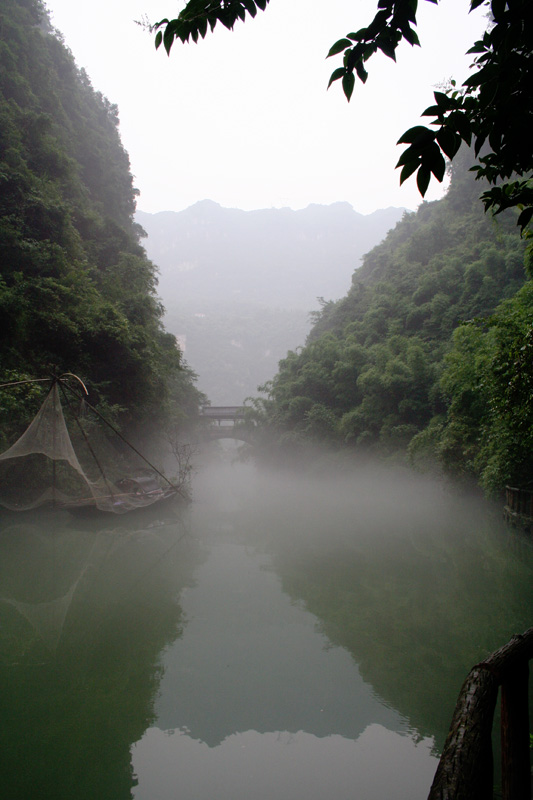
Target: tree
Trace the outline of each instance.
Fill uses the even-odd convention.
[[[533,217],[533,152],[530,145],[530,132],[533,126],[530,77],[533,71],[533,3],[529,0],[470,0],[470,10],[486,5],[492,20],[490,27],[468,52],[474,55],[473,71],[460,87],[452,80],[448,91],[434,93],[435,102],[421,114],[431,118],[430,127],[418,125],[405,132],[398,141],[407,145],[396,167],[401,168],[400,184],[415,173],[420,194],[424,196],[432,177],[442,182],[446,166],[445,158],[453,159],[463,143],[473,146],[478,162],[473,169],[492,186],[481,195],[485,208],[496,214],[512,206],[519,209],[518,225],[531,236],[530,223]],[[337,41],[330,49],[328,58],[342,54],[344,64],[333,71],[328,85],[340,80],[347,100],[351,99],[355,84],[355,74],[365,84],[368,75],[366,65],[372,55],[379,51],[395,61],[397,47],[404,39],[413,46],[421,45],[415,31],[418,0],[379,0],[377,13],[369,25]],[[156,49],[163,43],[168,55],[175,40],[196,42],[220,22],[231,30],[236,21],[256,16],[258,9],[265,10],[269,0],[189,0],[176,19],[162,19],[154,25]],[[426,0],[436,4],[439,0]]]
[[[52,30],[43,0],[2,0],[0,22],[0,246],[2,273],[0,281],[0,360],[4,382],[12,376],[33,377],[71,372],[84,376],[92,391],[91,402],[108,415],[111,408],[122,428],[155,428],[187,407],[192,418],[201,399],[193,384],[193,376],[183,368],[175,338],[163,329],[163,310],[156,294],[157,274],[139,242],[140,231],[134,222],[135,194],[129,161],[119,137],[117,109],[93,89],[86,74],[77,69],[72,55]],[[0,426],[4,434],[19,435],[19,426],[36,412],[22,391],[11,402],[0,396]]]

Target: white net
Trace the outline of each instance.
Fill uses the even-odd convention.
[[[29,510],[44,505],[82,513],[98,510],[115,513],[123,513],[169,499],[177,492],[170,484],[163,486],[155,472],[145,466],[132,469],[118,453],[109,453],[109,445],[104,464],[97,454],[77,416],[74,436],[80,455],[76,451],[66,423],[61,402],[58,381],[55,381],[39,411],[25,432],[9,449],[0,454],[0,504],[13,511]],[[103,438],[100,431],[99,444],[103,445]]]
[[[68,611],[80,579],[78,579],[72,585],[64,596],[50,601],[38,603],[28,603],[10,598],[1,598],[1,600],[15,608],[28,622],[49,650],[54,653],[62,634],[63,628]]]

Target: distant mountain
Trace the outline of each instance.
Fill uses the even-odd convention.
[[[279,308],[299,308],[307,311],[318,307],[316,297],[337,299],[348,291],[353,270],[358,267],[361,257],[384,238],[389,229],[393,228],[403,215],[403,208],[387,208],[366,216],[358,213],[347,202],[338,202],[328,206],[310,205],[306,209],[295,211],[288,208],[251,211],[224,208],[212,201],[204,200],[180,212],[167,211],[154,214],[137,211],[136,218],[148,235],[145,245],[149,257],[161,269],[159,291],[167,308],[184,301],[197,305],[238,301]]]
[[[224,208],[210,200],[204,200],[181,212],[137,213],[136,220],[148,234],[145,245],[149,257],[160,269],[158,292],[166,309],[165,326],[177,336],[189,364],[199,376],[198,386],[214,404],[240,404],[247,396],[257,394],[257,386],[274,376],[279,361],[289,350],[304,344],[310,325],[307,312],[319,308],[317,297],[335,299],[345,295],[363,254],[378,244],[403,215],[404,209],[390,208],[365,216],[359,214],[347,203],[340,202],[329,206],[312,205],[299,212],[287,208],[250,211]]]

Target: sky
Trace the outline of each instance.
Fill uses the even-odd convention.
[[[135,186],[139,189],[138,208],[146,212],[179,211],[203,199],[246,210],[276,207],[303,208],[312,203],[327,204],[346,200],[362,215],[391,205],[415,209],[421,201],[413,177],[401,187],[395,165],[403,149],[395,144],[406,129],[424,123],[419,114],[433,102],[432,91],[451,77],[463,81],[473,57],[464,54],[487,25],[481,8],[468,15],[468,0],[443,0],[442,6],[420,1],[417,28],[422,48],[400,44],[396,63],[378,53],[369,61],[369,77],[365,86],[358,81],[349,105],[338,82],[326,91],[330,73],[341,64],[341,57],[325,58],[333,42],[369,23],[375,14],[377,0],[271,0],[266,11],[235,25],[233,33],[219,26],[198,45],[175,43],[170,55],[154,49],[153,37],[135,22],[146,18],[151,23],[176,16],[184,3],[163,0],[45,0],[54,26],[62,33],[79,66],[86,69],[94,87],[119,107],[121,140],[130,157]],[[427,201],[441,197],[444,189],[437,184],[426,195]]]

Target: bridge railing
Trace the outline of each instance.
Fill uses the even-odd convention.
[[[493,800],[493,769],[492,730],[494,714],[499,688],[501,695],[502,800],[531,800],[531,781],[528,692],[529,661],[533,656],[533,627],[521,635],[514,636],[509,642],[471,670],[461,690],[448,735],[429,795],[427,800]]]
[[[245,411],[244,407],[226,406],[203,406],[200,410],[199,416],[205,419],[216,422],[227,421],[240,421],[245,419]]]

